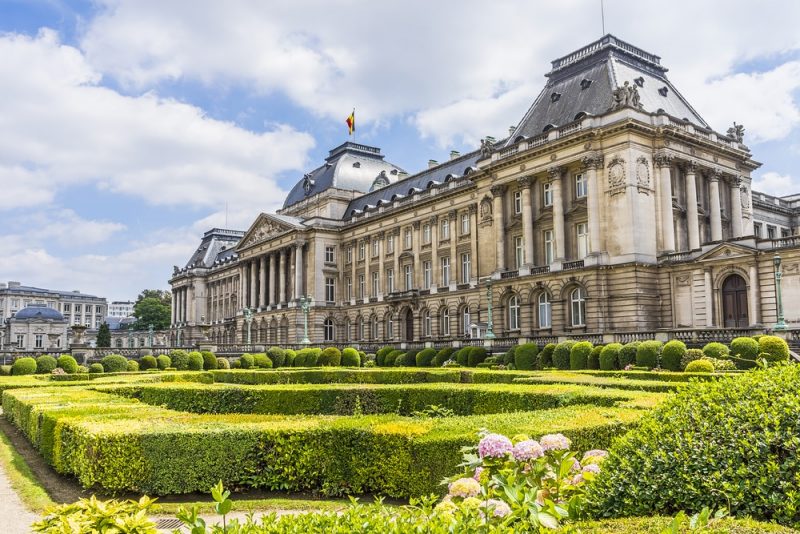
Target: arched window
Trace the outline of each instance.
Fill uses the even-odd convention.
[[[469,336],[470,330],[471,319],[470,310],[468,306],[463,306],[461,314],[461,320],[462,332],[465,336]]]
[[[377,341],[379,336],[378,319],[377,317],[373,315],[371,319],[371,338],[373,341]]]
[[[538,296],[538,320],[539,328],[551,328],[552,311],[550,299],[548,293],[544,292]]]
[[[394,322],[393,317],[390,313],[386,318],[386,330],[385,337],[387,340],[394,338]]]
[[[430,312],[429,310],[424,310],[422,314],[422,318],[423,336],[429,337],[432,333],[432,324]]]
[[[441,316],[441,336],[450,336],[450,318],[449,309],[445,307],[442,309]]]
[[[572,326],[585,326],[585,307],[586,291],[581,286],[572,291],[570,295],[571,309],[571,322]]]
[[[512,295],[508,301],[508,324],[509,330],[520,330],[520,312],[519,297],[516,295]]]
[[[326,318],[323,324],[323,337],[324,341],[330,342],[334,341],[335,332],[334,323],[332,319]]]

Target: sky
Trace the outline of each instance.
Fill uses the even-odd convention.
[[[487,134],[501,139],[517,123],[541,90],[551,62],[603,35],[599,0],[396,1],[342,0],[245,1],[177,0],[0,0],[0,251],[0,280],[53,289],[78,290],[116,300],[133,299],[144,288],[167,289],[173,265],[184,265],[205,231],[215,226],[246,230],[258,213],[278,210],[291,186],[322,162],[329,150],[347,140],[346,116],[356,108],[356,141],[381,147],[388,160],[413,173],[426,167],[428,159],[447,160],[450,150],[472,151]],[[661,57],[671,81],[714,129],[723,133],[735,121],[746,126],[745,141],[762,167],[754,173],[754,189],[777,195],[800,193],[800,2],[768,0],[605,0],[605,31]]]

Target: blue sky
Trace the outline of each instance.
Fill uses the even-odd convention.
[[[550,61],[600,37],[599,0],[460,2],[370,2],[363,0],[274,2],[159,0],[0,0],[0,247],[0,278],[43,287],[78,289],[116,299],[133,298],[143,288],[165,288],[174,264],[184,264],[205,229],[225,224],[226,209],[229,227],[245,229],[259,211],[274,211],[294,183],[348,137],[344,120],[355,105],[358,123],[357,140],[380,146],[389,160],[412,172],[425,168],[428,159],[447,159],[450,150],[470,151],[485,134],[500,137],[519,120],[543,86]],[[754,188],[781,195],[800,192],[800,14],[800,2],[693,1],[653,2],[606,0],[606,31],[661,56],[671,80],[715,130],[724,132],[734,120],[746,126],[746,141],[763,167],[754,174]]]

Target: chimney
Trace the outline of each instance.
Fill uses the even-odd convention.
[[[8,288],[14,288],[19,287],[21,286],[20,282],[14,281],[9,281],[8,284]]]
[[[509,137],[512,137],[514,134],[516,130],[516,126],[510,126],[508,130],[509,134]]]
[[[459,156],[460,158],[460,152],[456,150],[451,150],[450,153],[450,159],[453,160],[458,158]]]
[[[496,143],[496,141],[494,137],[492,136],[486,136],[486,141],[492,144]]]
[[[6,289],[7,286],[6,283],[0,283],[0,289]]]
[[[428,165],[428,169],[434,168],[435,167],[439,164],[438,163],[436,160],[430,159],[429,158]]]

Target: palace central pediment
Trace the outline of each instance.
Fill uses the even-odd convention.
[[[299,221],[282,220],[286,217],[278,218],[277,216],[265,213],[261,213],[254,222],[237,245],[237,250],[242,250],[257,244],[268,241],[282,235],[295,230],[302,230],[304,225]]]
[[[752,257],[757,254],[757,250],[737,244],[729,243],[721,244],[699,256],[696,260],[700,262],[705,261],[715,261],[725,259],[730,259],[746,257]]]

